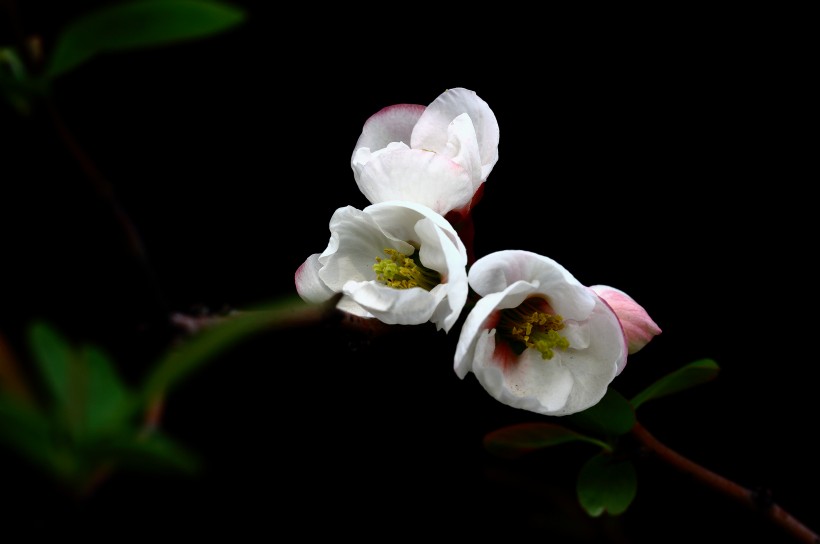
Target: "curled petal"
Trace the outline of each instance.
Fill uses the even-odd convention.
[[[481,179],[485,179],[498,159],[499,129],[497,118],[487,103],[473,91],[463,88],[455,88],[447,90],[438,97],[425,109],[413,130],[410,146],[417,149],[427,149],[440,152],[447,146],[448,128],[453,119],[466,112],[472,122],[474,128],[482,165],[487,166],[487,172]]]
[[[446,90],[428,106],[401,104],[384,108],[372,116],[366,121],[351,158],[351,165],[358,188],[372,204],[395,200],[418,202],[443,215],[455,210],[460,214],[469,214],[472,205],[478,201],[480,189],[498,160],[499,133],[497,119],[487,104],[472,91],[462,88]]]
[[[319,260],[319,254],[317,253],[307,258],[305,262],[298,268],[295,274],[295,284],[297,292],[301,298],[308,302],[315,303],[321,303],[327,301],[335,294],[319,277],[319,271],[321,267]]]
[[[662,332],[658,325],[652,320],[644,308],[631,297],[621,290],[605,285],[598,285],[589,287],[611,307],[619,319],[629,346],[629,354],[633,354],[639,351],[657,335]]]

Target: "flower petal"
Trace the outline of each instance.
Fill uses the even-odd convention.
[[[499,129],[497,118],[487,103],[473,91],[463,88],[455,88],[447,90],[434,100],[424,111],[413,129],[410,146],[415,149],[425,149],[441,152],[446,148],[448,137],[448,127],[453,119],[464,113],[468,114],[474,128],[483,170],[482,180],[486,179],[498,159]]]
[[[318,259],[322,266],[318,273],[321,280],[334,292],[341,292],[346,281],[367,281],[375,278],[372,267],[377,257],[384,257],[384,249],[391,248],[404,253],[413,252],[413,247],[404,241],[387,237],[370,215],[351,206],[336,209],[330,221],[331,238],[327,248]]]
[[[301,298],[308,302],[315,303],[321,303],[331,299],[335,292],[326,285],[319,277],[319,271],[321,267],[319,260],[319,254],[317,253],[310,256],[297,270],[295,274],[295,285],[297,292]]]
[[[471,202],[474,192],[469,172],[456,163],[444,156],[428,151],[413,149],[398,149],[382,153],[368,161],[361,169],[357,182],[360,190],[372,204],[395,200],[412,201],[422,204],[443,215],[451,210],[466,206]]]
[[[585,319],[595,306],[595,297],[567,270],[553,259],[524,250],[502,250],[485,256],[474,263],[469,271],[469,285],[480,295],[485,296],[490,293],[501,291],[516,281],[531,281],[537,283],[539,292],[547,295],[548,301],[557,314],[561,314],[564,319]]]
[[[391,150],[398,147],[408,149],[413,128],[425,109],[423,105],[409,104],[399,104],[386,107],[374,114],[364,123],[362,131],[355,145],[351,160],[355,181],[359,183],[362,168],[381,151],[386,149]]]
[[[414,104],[399,104],[386,107],[374,114],[364,123],[362,131],[353,149],[368,148],[372,151],[386,147],[390,142],[403,142],[409,146],[413,129],[425,110],[425,106]]]
[[[427,322],[432,315],[436,305],[436,298],[429,292],[421,288],[401,289],[395,289],[374,281],[368,281],[360,282],[352,281],[345,284],[342,292],[356,303],[381,321],[388,324],[415,325]]]

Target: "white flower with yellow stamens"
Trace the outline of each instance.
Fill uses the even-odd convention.
[[[441,215],[423,205],[411,202],[391,201],[372,205],[360,210],[350,206],[337,209],[330,220],[330,241],[323,253],[311,255],[295,272],[296,290],[305,301],[320,303],[328,300],[338,293],[344,293],[336,308],[357,316],[377,319],[388,324],[415,325],[431,321],[441,330],[449,331],[456,321],[466,301],[468,290],[466,266],[467,262],[466,249],[453,228]]]
[[[457,375],[463,379],[470,371],[495,399],[510,406],[546,415],[562,416],[582,411],[598,403],[606,392],[609,385],[625,366],[628,353],[627,341],[617,315],[593,290],[583,285],[555,260],[527,251],[507,250],[490,254],[476,261],[469,271],[469,285],[481,296],[465,320],[456,350],[454,364]]]

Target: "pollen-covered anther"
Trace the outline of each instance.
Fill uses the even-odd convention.
[[[409,256],[391,248],[383,250],[389,259],[377,257],[373,269],[376,273],[376,279],[384,284],[397,289],[407,289],[415,287],[420,287],[429,291],[442,282],[439,273],[424,267],[418,259],[418,251]]]
[[[513,343],[523,344],[523,348],[533,348],[540,352],[543,359],[548,360],[554,356],[554,349],[568,349],[570,345],[568,340],[557,332],[564,328],[563,317],[557,314],[549,313],[537,308],[538,300],[528,299],[518,307],[502,310],[498,326],[499,332]]]

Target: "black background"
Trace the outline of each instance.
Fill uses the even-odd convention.
[[[628,397],[685,363],[708,356],[722,367],[717,381],[642,407],[640,419],[658,438],[684,455],[749,488],[768,490],[776,502],[817,530],[815,415],[816,317],[811,313],[814,203],[799,165],[808,147],[801,139],[801,35],[772,13],[657,15],[651,24],[636,23],[638,14],[581,13],[567,19],[521,13],[515,25],[502,24],[488,13],[474,21],[460,13],[412,11],[396,17],[374,7],[361,13],[283,12],[264,2],[244,1],[249,18],[239,27],[207,40],[98,58],[58,80],[53,100],[70,130],[104,175],[145,245],[148,270],[129,253],[121,225],[59,138],[44,107],[23,118],[5,106],[1,109],[2,334],[23,360],[27,355],[23,332],[33,319],[47,319],[74,340],[98,343],[110,352],[135,384],[178,332],[167,323],[171,312],[223,312],[294,294],[293,273],[308,255],[326,248],[330,215],[339,206],[368,204],[356,187],[348,161],[365,120],[382,107],[398,103],[428,104],[448,87],[468,87],[489,103],[500,123],[499,159],[474,214],[477,256],[501,249],[526,249],[554,257],[586,284],[609,284],[628,292],[647,309],[664,332],[631,360],[612,386]],[[621,518],[587,519],[574,502],[574,476],[591,448],[570,444],[518,463],[501,462],[481,450],[482,435],[511,422],[544,420],[494,402],[471,376],[460,381],[451,370],[457,335],[424,326],[401,328],[373,338],[325,327],[256,336],[207,365],[168,399],[163,428],[205,459],[206,472],[193,479],[118,473],[85,501],[73,501],[11,451],[2,455],[4,517],[34,532],[57,525],[88,535],[116,520],[120,532],[167,530],[199,536],[224,528],[242,534],[392,538],[396,535],[505,533],[571,542],[682,542],[702,537],[788,541],[782,532],[753,513],[650,458],[638,463],[639,491],[632,508]],[[18,29],[42,35],[47,50],[61,24],[99,3],[18,2]],[[13,41],[15,25],[4,11],[3,43]]]

